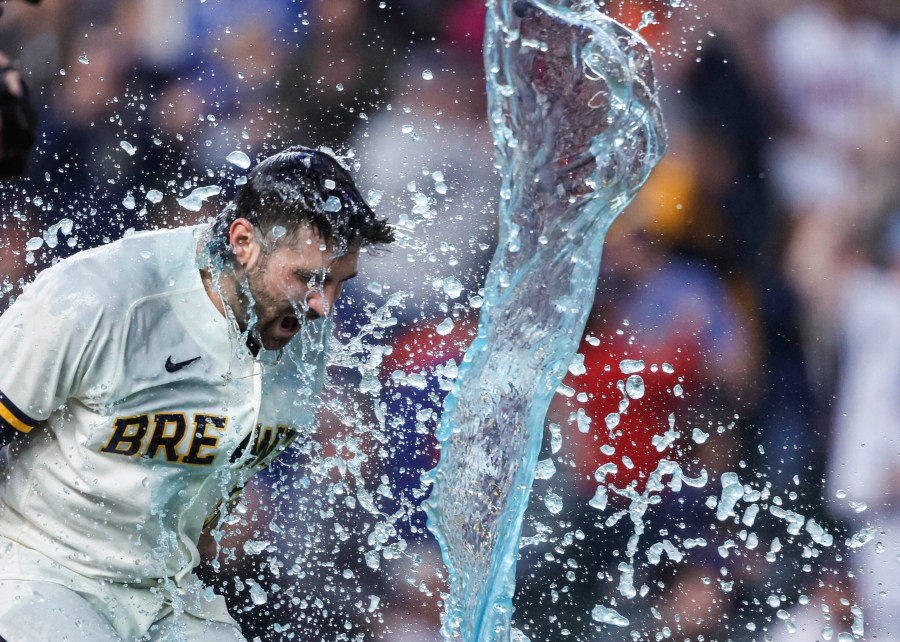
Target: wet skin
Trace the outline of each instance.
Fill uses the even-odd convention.
[[[238,219],[231,226],[230,239],[235,261],[234,274],[221,277],[221,296],[210,294],[213,301],[224,315],[223,297],[232,310],[242,331],[252,324],[251,331],[267,350],[283,348],[301,329],[301,319],[314,320],[329,315],[345,283],[356,275],[360,248],[354,247],[335,257],[333,244],[326,241],[311,227],[304,226],[278,239],[260,239],[258,230],[245,219]],[[208,275],[204,275],[204,281],[209,282]]]

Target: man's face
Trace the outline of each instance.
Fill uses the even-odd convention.
[[[359,248],[354,248],[339,256],[334,256],[332,244],[324,240],[310,227],[305,226],[277,240],[268,239],[269,251],[260,250],[255,257],[244,266],[245,285],[253,301],[245,301],[244,323],[253,324],[257,337],[265,348],[271,350],[283,347],[300,331],[303,320],[314,320],[330,314],[344,284],[357,274]]]

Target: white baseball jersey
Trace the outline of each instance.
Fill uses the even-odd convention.
[[[197,542],[206,519],[232,490],[279,454],[300,430],[311,422],[324,368],[323,352],[303,348],[309,341],[294,340],[282,368],[263,366],[242,343],[235,325],[220,313],[204,290],[195,253],[204,226],[138,234],[65,260],[41,273],[0,319],[0,352],[8,356],[0,375],[0,422],[26,433],[3,450],[0,465],[0,538],[20,544],[19,553],[0,562],[0,579],[39,579],[71,584],[72,576],[151,589],[164,583],[194,582],[190,571],[199,561]],[[277,394],[267,399],[271,410],[260,415],[265,378],[272,379]],[[139,622],[121,624],[131,636],[154,618],[150,612]],[[326,334],[326,323],[319,320],[303,330]]]

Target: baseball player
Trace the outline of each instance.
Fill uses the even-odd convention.
[[[230,205],[209,225],[137,234],[63,261],[41,273],[0,319],[0,348],[8,360],[0,373],[0,433],[8,444],[0,453],[0,637],[10,642],[132,640],[244,640],[223,602],[192,573],[199,560],[197,541],[210,515],[257,470],[268,465],[313,418],[322,380],[330,310],[344,283],[355,275],[361,248],[393,241],[393,232],[365,203],[348,172],[327,153],[295,146],[260,162]]]

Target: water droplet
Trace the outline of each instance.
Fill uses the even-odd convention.
[[[341,211],[342,205],[340,198],[334,195],[330,195],[326,201],[323,208],[325,212],[330,212],[332,213]]]
[[[600,605],[594,607],[591,613],[592,618],[599,623],[608,624],[620,627],[626,627],[630,624],[629,620],[613,609]]]
[[[136,206],[135,198],[132,194],[128,194],[123,200],[122,204],[126,209],[130,210],[134,210]]]
[[[620,421],[620,415],[617,413],[609,413],[605,418],[605,422],[607,429],[611,432],[619,425]]]
[[[78,62],[82,64],[87,65],[90,63],[89,59],[86,53],[84,53],[79,56],[78,61]]]
[[[25,247],[26,251],[31,252],[35,251],[41,247],[44,242],[43,238],[39,237],[31,237],[26,243]]]
[[[454,327],[454,322],[449,318],[445,318],[436,328],[436,333],[441,336],[446,336],[452,331]]]
[[[220,193],[221,189],[218,185],[199,187],[195,189],[186,197],[176,200],[181,206],[190,211],[199,211],[202,205],[205,200]]]
[[[247,154],[242,151],[237,150],[230,153],[226,156],[226,161],[242,169],[248,169],[251,164],[251,160]]]
[[[150,202],[155,204],[161,202],[164,196],[162,192],[156,189],[152,189],[146,193],[146,199]]]
[[[344,85],[341,83],[337,83],[335,87],[336,91],[341,92],[344,90]]]
[[[270,542],[265,540],[246,540],[243,546],[245,552],[251,555],[257,555],[265,551],[265,549],[269,546]]]
[[[551,423],[547,426],[551,436],[551,453],[555,454],[561,449],[562,443],[561,426],[555,423]]]
[[[463,288],[462,283],[456,277],[452,277],[445,278],[443,284],[443,292],[451,299],[456,299],[461,295]]]
[[[642,360],[624,360],[619,363],[620,371],[624,374],[631,374],[643,371],[645,368],[645,362]]]
[[[120,146],[128,155],[133,156],[137,150],[132,144],[127,141],[120,141]]]
[[[370,206],[374,207],[378,206],[381,202],[383,198],[383,192],[378,190],[371,190],[367,193],[368,201]]]
[[[254,582],[250,587],[250,593],[251,601],[256,605],[261,605],[266,603],[268,598],[266,591],[260,586]]]
[[[643,397],[645,393],[645,387],[643,379],[637,375],[632,375],[626,380],[625,389],[627,395],[632,399],[639,399]]]
[[[845,541],[847,546],[852,549],[860,548],[875,538],[876,530],[874,527],[867,527],[862,529]]]
[[[864,630],[864,615],[862,610],[859,606],[855,605],[851,607],[851,613],[853,617],[851,627],[852,635],[861,638],[865,635]]]
[[[656,19],[653,11],[646,11],[642,14],[642,18],[635,31],[640,31],[646,27],[658,23]]]
[[[552,459],[549,458],[544,460],[538,461],[535,467],[535,479],[545,480],[553,477],[556,472],[556,467]]]
[[[575,414],[574,412],[574,418],[576,422],[579,432],[584,433],[588,433],[590,428],[591,421],[591,417],[586,414],[583,408],[579,408]]]
[[[591,507],[601,511],[606,509],[608,502],[608,492],[606,486],[601,485],[596,488],[595,494],[589,502],[588,502]]]
[[[424,69],[422,73],[422,78],[425,80],[432,80],[433,78],[433,74],[431,70],[427,69]]]
[[[577,353],[569,366],[568,370],[571,374],[575,376],[579,376],[585,374],[587,371],[584,365],[584,355],[580,353]]]
[[[563,505],[562,497],[557,494],[549,491],[544,498],[544,503],[548,511],[553,514],[558,514],[562,511]]]
[[[671,374],[675,371],[673,366],[667,363],[663,363],[662,365],[662,369],[664,373]]]

